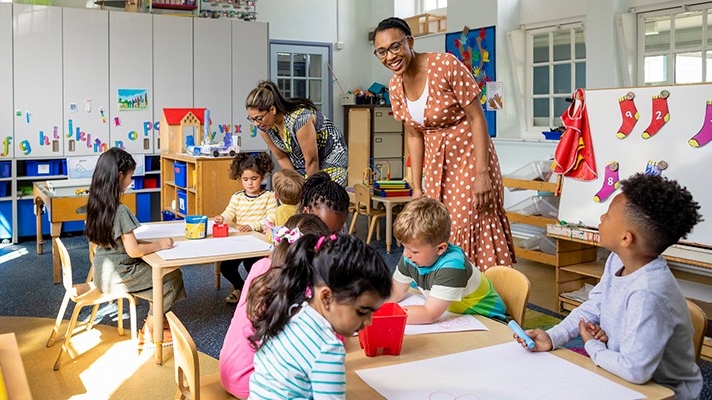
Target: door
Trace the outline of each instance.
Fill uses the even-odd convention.
[[[331,61],[331,44],[304,44],[284,42],[271,42],[271,80],[275,82],[286,97],[301,97],[310,99],[327,117],[332,118],[332,97],[328,65]]]

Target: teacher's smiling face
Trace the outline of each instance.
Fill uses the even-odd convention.
[[[250,107],[246,108],[248,115],[247,119],[260,130],[265,131],[275,124],[275,107],[273,106],[268,110],[260,110],[257,108]]]
[[[380,60],[383,65],[392,71],[397,75],[403,75],[412,61],[414,54],[412,50],[413,38],[407,35],[402,31],[396,28],[392,28],[378,32],[374,39],[374,55]]]

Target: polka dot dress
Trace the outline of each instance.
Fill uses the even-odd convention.
[[[422,132],[424,137],[424,195],[439,200],[449,209],[452,222],[450,242],[461,247],[470,260],[482,271],[493,265],[512,265],[515,261],[514,248],[508,221],[503,204],[503,189],[500,167],[493,143],[488,137],[489,166],[488,170],[493,190],[490,202],[480,212],[475,208],[473,191],[476,172],[473,133],[462,107],[478,100],[479,89],[470,71],[454,55],[445,53],[428,53],[428,85],[429,95],[425,109],[425,119],[422,125],[412,120],[404,100],[402,77],[397,75],[392,78],[389,84],[390,96],[394,117]]]

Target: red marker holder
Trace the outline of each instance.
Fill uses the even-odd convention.
[[[365,353],[369,357],[373,357],[377,355],[379,349],[382,349],[382,354],[399,355],[401,351],[407,316],[406,312],[396,303],[384,303],[373,315],[372,320],[372,324],[359,331],[359,342]]]
[[[227,237],[228,235],[229,229],[229,225],[227,224],[214,224],[212,230],[212,236],[217,238],[218,237]]]

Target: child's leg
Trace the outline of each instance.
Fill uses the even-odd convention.
[[[228,260],[226,261],[222,261],[220,267],[221,274],[232,284],[233,290],[226,299],[226,302],[231,303],[237,303],[239,300],[241,290],[244,284],[244,281],[239,271],[239,267],[243,260]]]

